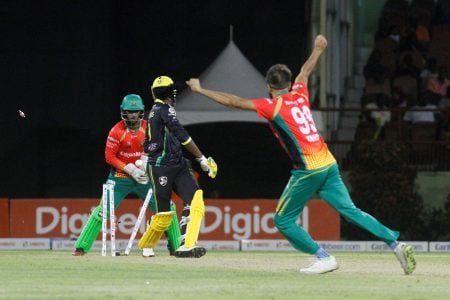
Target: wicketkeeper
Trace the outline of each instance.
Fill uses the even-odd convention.
[[[207,158],[204,156],[188,133],[178,121],[175,109],[176,89],[173,80],[166,76],[160,76],[154,80],[151,89],[154,100],[154,104],[149,114],[148,121],[148,128],[144,145],[144,151],[148,156],[141,159],[146,160],[147,172],[155,195],[157,207],[156,213],[152,218],[147,230],[139,242],[139,248],[154,248],[162,234],[173,222],[175,215],[170,209],[171,195],[173,190],[182,198],[184,205],[180,226],[182,236],[181,245],[175,252],[175,257],[201,257],[206,253],[206,249],[197,245],[197,241],[200,230],[201,221],[205,213],[205,207],[203,199],[203,192],[200,188],[192,172],[190,162],[183,157],[183,147],[193,155],[200,164],[201,168],[213,179],[217,173],[217,165],[211,157]]]
[[[125,197],[132,193],[144,200],[151,187],[148,177],[144,169],[136,166],[135,163],[141,156],[143,152],[143,146],[147,125],[147,121],[143,120],[144,114],[144,107],[143,102],[140,96],[135,94],[129,94],[123,98],[120,108],[122,120],[117,123],[110,131],[106,141],[105,154],[106,161],[111,167],[107,182],[113,184],[114,204],[116,209]],[[78,256],[82,256],[90,250],[101,229],[102,223],[102,203],[94,209],[75,244],[75,250],[71,255]],[[180,246],[180,230],[176,213],[174,213],[171,221],[166,228],[169,242],[168,248],[172,254]],[[148,257],[154,256],[153,248],[145,248],[142,255]],[[149,207],[151,211],[156,212],[156,206],[153,194],[150,200]],[[169,200],[169,211],[176,212],[176,208],[174,203]],[[109,206],[107,209],[109,215]]]

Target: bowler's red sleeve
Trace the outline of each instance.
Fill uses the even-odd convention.
[[[273,99],[265,98],[259,98],[261,99],[256,99],[252,100],[253,103],[257,113],[260,117],[270,120],[272,119],[275,107]]]

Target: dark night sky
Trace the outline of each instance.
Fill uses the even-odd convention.
[[[304,38],[308,28],[306,1],[110,1],[28,0],[0,1],[0,27],[2,39],[0,50],[2,110],[0,115],[2,144],[0,155],[4,168],[1,176],[0,197],[93,197],[98,195],[99,186],[106,177],[107,168],[103,158],[104,143],[108,130],[120,119],[119,106],[123,96],[131,92],[140,94],[149,108],[152,104],[149,88],[154,77],[165,74],[181,81],[200,74],[220,53],[229,42],[229,26],[234,25],[234,42],[262,74],[272,64],[282,62],[297,70],[304,58],[305,45]],[[247,160],[248,170],[259,164],[256,160],[261,158],[254,148],[269,141],[256,140],[244,151],[222,146],[201,136],[206,130],[192,128],[199,136],[192,134],[198,143],[217,157],[225,159],[230,156],[248,155],[255,158]],[[225,196],[239,196],[239,185],[231,192],[232,173],[239,170],[225,167],[223,177],[216,184],[229,192],[221,192]],[[262,196],[257,187],[250,189],[255,191],[243,194],[248,197]],[[284,177],[275,189],[275,196],[279,194],[284,183]],[[27,118],[19,119],[17,112],[19,108],[27,114]],[[283,161],[283,171],[288,177],[289,166]],[[273,139],[265,127],[262,135]],[[218,125],[217,130],[230,130]],[[212,143],[221,149],[211,149]]]

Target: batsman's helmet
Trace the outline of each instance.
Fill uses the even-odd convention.
[[[154,80],[152,85],[151,87],[152,95],[154,99],[159,99],[164,100],[168,98],[173,100],[175,102],[176,97],[177,93],[177,90],[173,81],[170,77],[166,76],[159,76]]]
[[[145,107],[142,100],[140,96],[135,94],[129,94],[124,97],[120,106],[121,113],[121,117],[124,121],[127,127],[131,129],[136,129],[140,127],[140,121],[143,119],[144,115],[144,111]],[[136,120],[129,120],[127,113],[129,111],[137,111],[139,112],[138,119]]]

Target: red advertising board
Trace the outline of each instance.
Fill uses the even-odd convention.
[[[11,237],[68,237],[78,236],[89,217],[90,212],[99,204],[99,199],[13,199],[10,203],[11,222],[10,227]],[[118,239],[129,237],[136,221],[142,201],[137,199],[127,199],[121,203],[120,207],[115,211],[118,218],[118,229],[115,234]],[[145,222],[142,223],[143,230],[145,231]],[[148,212],[146,220],[150,216],[150,212]]]
[[[99,203],[99,199],[13,199],[9,201],[10,210],[9,237],[74,237],[79,235],[93,208]],[[278,200],[268,199],[205,199],[206,211],[200,234],[200,240],[228,240],[251,239],[279,239],[283,238],[273,224],[273,216]],[[314,200],[309,202],[299,222],[310,233],[315,240],[340,240],[340,221],[338,213],[321,200]],[[117,238],[122,239],[129,238],[137,218],[142,201],[138,199],[126,199],[116,211],[118,226],[116,233]],[[145,225],[152,213],[148,212],[145,219],[140,228],[137,238],[145,231]],[[178,216],[181,215],[182,205],[177,200]]]
[[[224,199],[216,200],[206,200],[206,211],[205,218],[201,233],[201,239],[206,240],[228,240],[251,239],[283,239],[283,237],[278,231],[274,225],[273,220],[274,213],[277,205],[277,200],[271,199],[252,199],[240,200]],[[320,240],[339,240],[340,236],[340,220],[337,212],[321,200],[314,200],[309,202],[302,216],[301,225],[311,234],[313,238]]]
[[[9,236],[10,227],[9,220],[9,200],[5,198],[0,198],[0,237],[5,237]]]

